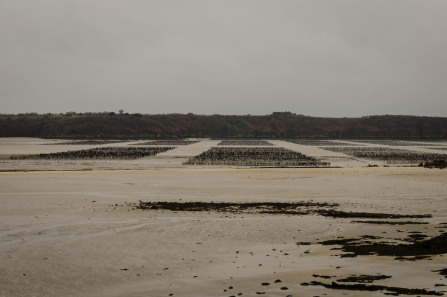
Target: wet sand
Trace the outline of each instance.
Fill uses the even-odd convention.
[[[415,293],[419,296],[441,294],[447,290],[447,278],[438,271],[447,268],[446,254],[437,254],[417,259],[400,259],[387,255],[360,255],[346,258],[340,239],[351,239],[392,244],[413,244],[418,234],[421,241],[442,235],[447,229],[447,176],[445,170],[401,167],[347,168],[240,169],[228,168],[179,168],[140,170],[55,171],[0,172],[0,296],[380,296],[395,292],[385,288],[426,289]],[[431,217],[389,218],[360,218],[323,216],[317,212],[303,215],[228,211],[177,211],[137,208],[140,200],[147,202],[288,202],[338,204],[336,210],[346,213],[381,213],[405,215],[431,215]],[[358,277],[347,283],[339,280],[367,274],[375,290],[361,290]],[[322,244],[330,240],[336,240],[331,244]]]

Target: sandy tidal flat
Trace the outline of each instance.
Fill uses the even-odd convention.
[[[325,296],[384,296],[388,288],[424,289],[431,294],[443,294],[447,289],[447,278],[436,271],[447,268],[446,254],[439,254],[416,260],[397,260],[395,256],[360,255],[353,257],[343,257],[342,244],[324,245],[324,240],[357,239],[366,235],[376,242],[405,243],[415,234],[431,238],[441,235],[447,228],[447,176],[445,170],[417,168],[390,168],[264,169],[176,169],[109,171],[0,172],[0,296]],[[337,204],[335,210],[347,213],[382,213],[408,215],[432,215],[422,218],[380,219],[324,216],[316,212],[302,215],[203,211],[191,212],[137,209],[139,200],[150,202],[162,201],[179,202],[195,201],[210,202],[308,202]],[[357,284],[340,282],[343,278],[360,275],[389,276],[363,285],[380,286],[381,290],[364,291],[325,287],[320,284]],[[385,222],[404,222],[397,226]],[[365,222],[382,220],[383,224]]]

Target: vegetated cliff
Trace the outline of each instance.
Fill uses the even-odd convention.
[[[181,114],[160,114],[156,115],[101,113],[72,113],[61,114],[38,114],[0,115],[0,137],[42,137],[65,138],[157,138],[188,137],[241,138],[284,138],[303,137],[340,138],[378,138],[447,139],[447,118],[441,117],[427,117],[394,115],[372,116],[357,118],[331,118],[313,117],[293,114],[289,112],[275,112],[269,115],[252,116],[248,115],[209,115]]]

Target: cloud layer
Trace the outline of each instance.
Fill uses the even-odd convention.
[[[116,111],[121,108],[128,112],[152,113],[245,114],[267,114],[273,111],[286,111],[315,116],[358,116],[376,114],[408,114],[447,117],[447,1],[380,0],[372,1],[261,1],[206,1],[186,1],[52,0],[18,1],[0,0],[0,101],[2,113],[88,111]]]

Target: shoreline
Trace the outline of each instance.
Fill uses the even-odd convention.
[[[429,171],[432,170],[443,170],[445,169],[433,168],[424,168],[420,166],[408,166],[402,165],[404,166],[360,167],[349,168],[341,167],[245,167],[203,166],[194,168],[190,166],[186,167],[170,168],[159,168],[137,169],[69,169],[63,170],[59,169],[49,170],[30,169],[24,170],[19,169],[15,170],[0,169],[0,174],[17,173],[63,173],[67,172],[76,173],[103,173],[110,172],[119,173],[158,172],[162,171],[169,172],[196,172],[200,171],[205,172],[228,172],[259,171],[283,172],[292,171],[290,172],[299,171],[323,171],[328,170],[332,171],[337,170],[355,171],[357,170],[366,171],[370,170],[377,171],[384,171],[404,169],[425,170]]]
[[[385,292],[405,294],[446,294],[447,280],[441,273],[447,266],[447,253],[443,250],[447,232],[447,176],[445,171],[420,167],[287,168],[236,168],[179,166],[180,161],[174,157],[149,160],[75,163],[65,162],[37,162],[21,163],[36,171],[0,171],[0,259],[0,296],[22,297],[45,296],[94,297],[98,296],[127,297],[156,296],[208,297],[213,296],[291,296],[378,297]],[[63,170],[80,165],[94,170]],[[44,164],[53,170],[45,171]]]

